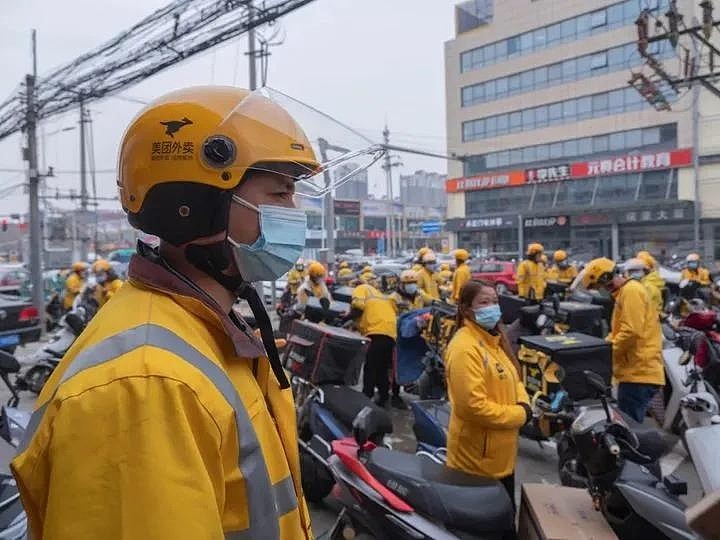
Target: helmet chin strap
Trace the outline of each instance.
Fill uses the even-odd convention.
[[[269,363],[282,390],[289,387],[290,385],[282,365],[276,346],[271,322],[262,300],[252,284],[244,280],[240,274],[232,276],[224,273],[231,266],[232,256],[227,240],[206,245],[189,244],[185,249],[185,255],[188,261],[200,270],[207,274],[234,295],[247,301],[256,320],[261,334],[262,341],[268,355]]]

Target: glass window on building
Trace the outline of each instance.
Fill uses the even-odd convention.
[[[535,109],[535,123],[537,128],[547,127],[549,123],[548,112],[548,106],[540,106]]]
[[[670,171],[663,171],[643,172],[642,182],[639,195],[639,200],[641,201],[651,199],[663,199],[666,197],[670,180]]]
[[[624,131],[619,133],[614,133],[609,136],[609,150],[613,151],[617,151],[625,148],[625,135]]]
[[[608,57],[606,51],[602,51],[593,55],[591,58],[590,65],[591,70],[598,70],[602,69],[607,68],[608,62]]]
[[[595,201],[596,206],[602,203],[612,203],[616,204],[620,203],[634,201],[636,194],[638,185],[640,181],[640,174],[627,174],[600,178],[598,184]]]
[[[551,183],[547,184],[537,184],[532,206],[532,209],[536,210],[552,208],[555,197],[555,193],[559,184],[560,183]]]
[[[563,42],[568,42],[572,41],[576,39],[577,23],[577,19],[568,19],[561,22],[561,33]]]
[[[596,179],[567,181],[558,184],[557,199],[557,207],[566,207],[589,206],[592,200]]]
[[[594,29],[605,26],[607,22],[607,14],[605,9],[590,13],[590,27]]]

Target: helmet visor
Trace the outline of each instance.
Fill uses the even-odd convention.
[[[385,155],[385,148],[328,115],[279,91],[265,87],[249,93],[221,123],[216,137],[210,136],[203,149],[203,157],[209,165],[220,168],[236,163],[244,166],[249,171],[280,173],[295,180],[298,194],[313,197],[320,197],[332,191],[364,171]]]

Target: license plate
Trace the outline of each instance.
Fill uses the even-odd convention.
[[[15,346],[19,344],[20,340],[19,335],[15,334],[16,335],[10,335],[0,336],[0,347]]]

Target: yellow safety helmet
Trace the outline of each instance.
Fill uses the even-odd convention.
[[[644,250],[637,253],[636,258],[641,259],[646,265],[651,270],[657,268],[657,262],[653,256],[647,251]]]
[[[416,273],[412,270],[403,270],[400,275],[400,279],[401,283],[417,283],[418,278]]]
[[[313,260],[308,267],[308,274],[311,278],[324,277],[326,273],[325,267],[320,263]]]
[[[361,274],[368,273],[372,273],[372,267],[368,265],[362,268],[361,273]]]
[[[616,264],[612,260],[605,258],[596,258],[589,262],[583,270],[581,281],[582,286],[587,289],[594,285],[608,283],[614,276]]]
[[[553,258],[556,263],[560,263],[564,261],[568,258],[568,255],[566,251],[562,250],[556,250],[554,253]]]
[[[88,263],[81,261],[77,261],[73,263],[71,267],[72,271],[79,272],[86,271],[89,267]]]
[[[144,108],[131,123],[124,135],[120,146],[117,183],[122,207],[127,213],[130,224],[142,231],[177,245],[226,230],[232,192],[251,169],[278,172],[297,178],[302,174],[317,170],[319,165],[309,140],[301,128],[283,107],[261,93],[228,86],[202,86],[178,90],[160,97]]]
[[[94,273],[106,272],[111,269],[111,265],[107,260],[103,259],[97,259],[93,264],[92,269]]]
[[[699,254],[695,253],[692,253],[686,256],[686,262],[698,262],[700,261],[700,257]]]
[[[441,263],[440,268],[441,271],[448,271],[450,270],[450,266],[449,263]]]
[[[543,253],[544,249],[543,245],[539,243],[530,243],[527,248],[527,254],[528,256],[532,256],[538,253]]]
[[[421,263],[424,264],[433,263],[437,261],[436,255],[432,250],[428,249],[422,256]]]
[[[359,276],[358,278],[360,282],[368,284],[372,284],[373,283],[377,280],[377,276],[372,272],[362,272]]]
[[[424,255],[430,251],[431,251],[431,248],[424,246],[419,249],[417,253],[417,258],[415,259],[419,262],[423,261],[422,260]]]
[[[349,268],[349,266],[348,262],[344,261],[341,261],[339,265],[339,269],[348,268]]]
[[[454,258],[459,261],[463,261],[461,262],[467,261],[470,257],[470,255],[468,251],[464,249],[456,249],[454,253]]]

